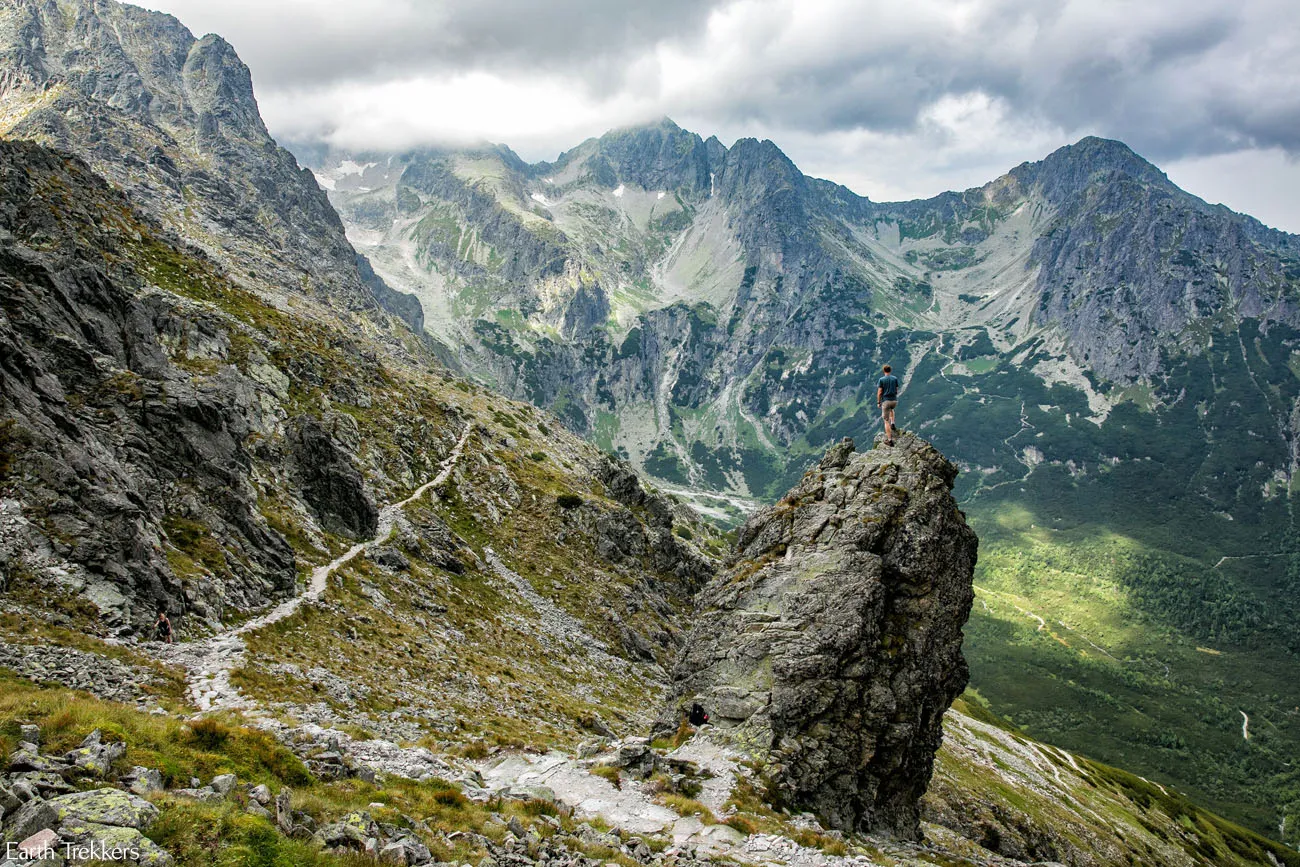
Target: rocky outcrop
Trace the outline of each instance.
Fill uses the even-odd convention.
[[[150,260],[193,273],[206,265],[196,252],[163,245],[145,219],[80,162],[27,143],[0,142],[0,465],[7,492],[0,499],[0,560],[8,560],[10,578],[48,575],[52,582],[91,601],[108,627],[144,626],[159,607],[215,620],[227,606],[256,608],[294,585],[293,551],[259,514],[246,442],[253,433],[275,429],[261,396],[270,391],[232,366],[232,343],[243,337],[213,311],[159,291],[125,262],[141,257],[131,238],[144,234],[155,242]],[[219,537],[224,549],[215,552],[205,540]]]
[[[919,835],[919,801],[930,779],[945,712],[969,677],[961,652],[962,630],[973,600],[972,577],[978,542],[950,493],[957,469],[924,440],[902,433],[894,446],[857,454],[851,439],[836,445],[780,503],[755,515],[740,529],[734,561],[700,595],[698,617],[674,672],[675,698],[660,720],[660,729],[676,729],[685,708],[700,702],[721,730],[760,763],[770,799],[780,806],[813,810],[827,825],[844,830],[875,830],[913,839]]]
[[[322,526],[355,539],[369,538],[374,535],[378,522],[378,509],[365,489],[364,479],[348,453],[315,418],[305,417],[296,420],[289,433],[288,442],[293,457],[296,477],[303,490],[304,499],[314,510]]]

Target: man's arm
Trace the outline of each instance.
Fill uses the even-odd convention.
[[[883,386],[878,385],[877,392],[877,405],[880,406],[882,402],[883,390]]]

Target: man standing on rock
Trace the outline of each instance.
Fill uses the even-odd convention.
[[[899,379],[892,374],[890,365],[886,364],[883,368],[883,375],[878,381],[877,396],[877,403],[882,412],[885,435],[885,445],[893,446],[894,422],[895,411],[898,400],[898,393],[901,386]]]

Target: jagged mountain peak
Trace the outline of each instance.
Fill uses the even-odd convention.
[[[1058,203],[1067,197],[1082,191],[1101,178],[1120,176],[1130,178],[1142,184],[1170,190],[1178,189],[1161,170],[1120,141],[1092,136],[1087,136],[1074,144],[1061,147],[1040,161],[1023,164],[1015,169],[1010,174],[1040,185],[1046,198],[1053,203]]]
[[[545,174],[583,164],[598,183],[612,188],[621,183],[630,183],[647,190],[675,190],[691,195],[704,195],[708,192],[710,172],[717,170],[710,155],[718,154],[698,134],[685,130],[666,116],[655,122],[612,130],[560,155],[555,164],[545,163],[535,167],[536,173]]]
[[[743,138],[736,141],[727,153],[726,168],[729,175],[737,173],[747,182],[758,182],[764,184],[786,184],[796,187],[806,186],[806,178],[793,162],[775,143],[767,139]]]
[[[340,220],[317,184],[270,135],[259,113],[249,70],[226,39],[211,34],[198,39],[174,17],[118,3],[83,0],[53,3],[24,0],[0,6],[0,68],[7,70],[0,93],[0,136],[29,139],[78,155],[127,194],[142,209],[222,262],[237,280],[274,294],[307,296],[343,311],[377,310],[375,294],[362,283]]]

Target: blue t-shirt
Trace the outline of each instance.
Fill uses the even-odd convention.
[[[881,401],[896,401],[898,398],[898,393],[900,386],[900,382],[897,377],[891,374],[887,374],[878,380],[878,387],[881,392]]]

